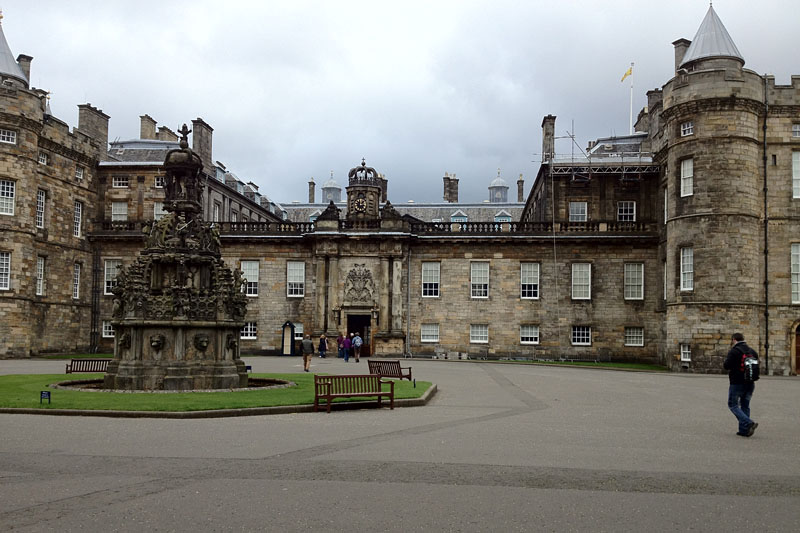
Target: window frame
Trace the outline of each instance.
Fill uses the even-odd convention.
[[[304,337],[304,328],[302,323],[295,323],[294,326],[295,326],[293,340],[296,341],[302,341]]]
[[[0,253],[0,290],[11,290],[11,266],[12,252],[2,250]]]
[[[573,325],[571,329],[571,337],[570,341],[572,346],[592,346],[592,327],[584,325]],[[588,337],[588,341],[576,341],[576,338],[584,339],[584,338]],[[577,335],[580,334],[580,337]]]
[[[130,188],[130,177],[126,175],[112,175],[112,188]]]
[[[540,297],[540,284],[541,266],[539,262],[520,262],[520,298],[523,299],[538,300]],[[530,267],[535,266],[535,281],[532,281],[533,272],[528,272],[526,277],[525,266]],[[529,294],[526,297],[526,292]]]
[[[50,159],[49,154],[46,152],[40,150],[38,153],[37,160],[38,163],[45,166],[49,165]]]
[[[42,229],[45,227],[46,192],[45,190],[41,189],[37,189],[36,206],[35,224],[37,228]]]
[[[691,362],[691,345],[687,343],[680,343],[680,362]]]
[[[17,131],[3,128],[0,128],[0,143],[17,145]]]
[[[154,178],[154,188],[161,189],[165,188],[165,175],[155,175]]]
[[[617,202],[617,222],[636,222],[637,214],[637,208],[636,201],[632,200],[621,200]],[[627,210],[623,214],[623,207],[632,207],[632,210]],[[623,219],[623,216],[631,218],[629,219]]]
[[[84,179],[85,171],[83,166],[77,165],[76,164],[75,175],[75,179],[81,181]]]
[[[258,331],[258,327],[257,322],[253,321],[246,321],[240,332],[240,340],[257,340]]]
[[[119,270],[123,267],[122,259],[114,258],[106,258],[104,261],[104,276],[103,295],[113,295],[112,289],[116,286],[117,282],[116,278],[119,273]],[[109,267],[114,265],[113,277],[109,278]]]
[[[153,201],[153,217],[154,221],[157,221],[164,217],[168,212],[164,210],[164,201]]]
[[[792,124],[791,137],[794,138],[800,138],[800,123],[794,123]]]
[[[489,344],[489,324],[470,324],[470,344]]]
[[[791,301],[792,304],[800,304],[800,243],[791,243],[790,252],[790,273]]]
[[[4,215],[13,216],[15,213],[16,186],[16,181],[7,179],[0,179],[0,215]]]
[[[538,345],[540,342],[540,326],[537,324],[520,324],[520,344],[525,345]],[[523,328],[535,328],[535,334],[531,334],[534,330],[529,331],[527,335],[526,335]],[[532,340],[525,340],[530,339]]]
[[[693,196],[693,183],[694,171],[693,156],[680,160],[680,193],[681,197],[686,197]]]
[[[128,219],[128,201],[111,201],[111,222],[126,222]],[[124,212],[120,209],[124,206]]]
[[[305,261],[287,261],[286,266],[286,296],[290,298],[303,298],[305,295]],[[300,265],[302,268],[293,272],[291,267],[294,266]],[[300,272],[301,276],[298,276],[298,272]]]
[[[420,326],[420,343],[438,343],[440,338],[440,331],[438,323],[422,323]]]
[[[470,295],[471,299],[489,299],[490,268],[490,261],[470,261]],[[485,282],[483,281],[484,273],[476,271],[476,265],[482,265],[481,270],[485,264]]]
[[[624,267],[623,292],[624,300],[644,300],[644,262],[625,262]],[[635,274],[639,276],[638,283],[635,282],[638,280],[630,278]],[[638,291],[634,292],[634,288],[638,288]],[[639,271],[634,273],[634,268]]]
[[[800,199],[800,151],[792,151],[792,199]]]
[[[694,125],[693,120],[688,120],[680,123],[680,136],[685,137],[690,136],[694,134]]]
[[[571,300],[591,300],[592,286],[592,263],[588,262],[576,262],[571,264]],[[588,267],[588,276],[585,281],[580,279],[576,280],[576,275],[580,276],[584,275],[578,270],[582,270],[583,267]],[[583,287],[585,284],[586,290],[586,296],[576,295],[577,290]]]
[[[112,323],[108,320],[102,320],[101,334],[103,338],[115,338],[115,331]]]
[[[686,292],[693,291],[694,285],[694,262],[693,247],[680,247],[680,290]]]
[[[588,201],[570,201],[569,205],[568,222],[577,222],[579,223],[588,221]],[[573,207],[582,207],[582,212],[578,209],[573,210]]]
[[[644,326],[625,326],[624,331],[624,346],[639,347],[644,347]],[[636,339],[640,339],[637,342]]]
[[[72,299],[76,300],[80,299],[80,280],[82,267],[81,263],[74,263],[73,272],[73,276]]]
[[[260,260],[242,259],[240,262],[239,268],[245,281],[243,285],[242,290],[247,297],[258,297],[259,293]]]
[[[421,296],[424,298],[440,298],[441,267],[441,263],[439,262],[424,261],[421,265]]]
[[[45,281],[46,271],[46,257],[37,254],[35,274],[35,296],[45,296],[45,289],[46,285]]]
[[[82,218],[84,203],[79,200],[75,200],[74,204],[73,219],[73,236],[75,237],[82,238]]]

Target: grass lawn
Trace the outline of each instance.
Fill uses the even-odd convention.
[[[90,410],[157,411],[189,411],[314,404],[314,382],[312,373],[270,374],[252,374],[251,377],[275,378],[294,382],[296,386],[280,389],[226,392],[175,393],[161,394],[125,393],[63,390],[48,388],[48,384],[71,380],[102,379],[103,373],[67,376],[63,374],[17,375],[0,376],[0,408],[75,409]],[[415,389],[410,381],[395,382],[395,399],[420,398],[430,386],[430,382],[418,381]],[[42,390],[51,390],[51,404],[38,402]]]

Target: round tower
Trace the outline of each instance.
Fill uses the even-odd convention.
[[[488,188],[489,190],[489,201],[492,203],[506,203],[508,200],[508,191],[509,187],[507,183],[500,175],[500,169],[498,169],[497,176],[490,184]]]
[[[711,6],[694,39],[687,49],[685,40],[676,41],[676,76],[663,87],[663,110],[661,117],[665,143],[658,156],[663,169],[666,235],[664,249],[666,314],[665,357],[671,367],[705,371],[720,369],[733,332],[740,331],[754,348],[761,344],[763,305],[763,179],[759,165],[762,156],[760,134],[763,110],[763,80],[757,73],[743,69],[745,61]]]

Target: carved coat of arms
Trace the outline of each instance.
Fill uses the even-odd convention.
[[[373,296],[375,289],[375,284],[372,277],[372,273],[367,269],[365,264],[355,264],[348,274],[345,283],[345,299],[354,302],[370,302],[374,301]]]

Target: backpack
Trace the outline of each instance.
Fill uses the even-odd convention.
[[[746,353],[742,355],[741,369],[746,382],[754,382],[758,380],[760,376],[759,364],[757,354],[753,353]]]
[[[353,341],[353,345],[356,347],[360,347],[363,343],[363,342],[360,336],[356,336]]]

